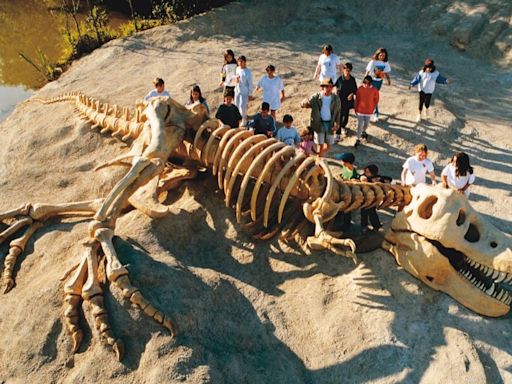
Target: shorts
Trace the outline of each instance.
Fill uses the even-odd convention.
[[[321,145],[325,143],[332,145],[334,144],[334,135],[331,129],[330,122],[326,122],[322,121],[321,124],[321,131],[319,132],[315,132],[314,135],[314,142],[317,144]]]
[[[380,90],[382,86],[383,82],[383,80],[372,80],[372,86],[376,88],[378,90]]]

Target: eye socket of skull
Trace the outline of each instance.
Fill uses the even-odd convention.
[[[420,205],[418,208],[418,214],[421,218],[426,220],[430,218],[432,216],[433,206],[437,203],[438,199],[436,196],[428,196]]]
[[[480,234],[477,227],[472,222],[469,226],[467,231],[464,237],[468,242],[475,243],[479,241],[480,239]]]

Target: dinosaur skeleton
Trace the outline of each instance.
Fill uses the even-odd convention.
[[[26,229],[20,237],[11,241],[2,276],[6,294],[14,287],[14,268],[17,258],[24,250],[31,236],[50,218],[62,216],[84,216],[92,219],[80,262],[64,276],[65,321],[73,341],[73,352],[77,351],[83,338],[83,332],[79,325],[80,307],[83,300],[89,301],[97,328],[104,342],[112,347],[120,360],[124,354],[123,342],[116,338],[110,327],[100,284],[100,268],[104,268],[105,277],[122,291],[124,296],[175,335],[175,326],[166,315],[152,306],[139,289],[130,283],[127,269],[120,263],[112,242],[116,222],[126,207],[133,206],[151,217],[160,217],[173,213],[173,208],[164,204],[168,191],[176,187],[181,181],[195,177],[198,164],[207,168],[217,177],[219,189],[225,190],[225,205],[235,207],[237,222],[256,238],[267,239],[280,233],[282,240],[300,239],[309,223],[314,224],[314,233],[306,238],[305,247],[314,250],[328,250],[356,261],[354,240],[341,238],[335,231],[338,216],[356,209],[374,207],[407,206],[395,217],[384,245],[408,271],[433,288],[444,291],[474,311],[490,316],[499,316],[508,312],[512,301],[509,284],[512,279],[512,269],[510,239],[498,231],[477,214],[462,195],[425,186],[410,189],[389,184],[342,181],[325,160],[306,156],[274,139],[242,129],[230,129],[216,119],[208,119],[204,107],[197,105],[190,110],[168,98],[156,98],[148,102],[147,106],[137,105],[135,112],[101,103],[79,93],[73,93],[49,100],[38,100],[44,103],[73,101],[77,112],[95,128],[132,142],[130,152],[96,168],[118,165],[131,168],[105,198],[65,204],[31,204],[0,214],[0,221],[8,227],[0,233],[0,243]],[[182,158],[185,162],[184,167],[171,164],[169,158]]]
[[[224,190],[226,207],[234,203],[237,221],[256,238],[267,239],[281,232],[281,239],[300,238],[300,232],[309,222],[315,225],[314,234],[306,238],[305,246],[310,249],[324,249],[356,260],[354,240],[340,238],[338,233],[327,231],[335,227],[336,217],[342,213],[365,207],[387,207],[407,204],[410,200],[409,189],[393,185],[352,182],[343,182],[324,161],[301,154],[277,140],[242,129],[230,129],[216,119],[208,119],[205,109],[200,104],[188,109],[168,98],[154,98],[145,105],[137,105],[135,112],[101,103],[80,93],[71,93],[53,99],[36,101],[44,103],[71,101],[75,103],[75,111],[95,128],[132,142],[130,152],[96,168],[117,165],[131,168],[105,198],[59,205],[31,204],[0,214],[0,222],[8,226],[0,235],[0,243],[20,232],[23,227],[27,227],[23,234],[10,242],[9,252],[5,259],[2,281],[7,294],[14,286],[14,267],[17,258],[24,250],[31,236],[49,218],[67,216],[83,216],[91,218],[83,253],[78,264],[64,275],[65,322],[73,340],[73,352],[77,351],[83,338],[83,332],[79,325],[81,302],[86,299],[91,305],[96,327],[105,343],[111,346],[120,361],[124,351],[123,344],[112,332],[104,305],[99,271],[103,266],[105,276],[110,283],[121,289],[125,298],[142,309],[144,313],[175,334],[175,327],[167,315],[153,307],[137,287],[130,283],[127,270],[118,259],[112,240],[116,222],[126,207],[133,206],[151,217],[161,217],[173,212],[172,207],[162,204],[170,190],[183,180],[195,177],[199,162],[217,176],[219,188]],[[172,156],[187,160],[184,166],[175,166],[168,161]]]

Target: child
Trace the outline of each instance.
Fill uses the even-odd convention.
[[[343,165],[342,169],[341,176],[343,180],[348,180],[357,179],[358,175],[357,170],[354,164],[355,160],[354,154],[350,153],[343,153],[335,157],[336,159],[341,160]],[[341,214],[342,221],[342,225],[341,230],[344,232],[348,231],[351,225],[351,212],[347,212]]]
[[[284,126],[278,130],[276,138],[280,141],[284,142],[286,144],[294,147],[298,146],[301,140],[296,128],[292,126],[293,121],[293,117],[287,113],[283,118],[283,122]]]
[[[409,89],[416,84],[418,85],[419,99],[419,112],[415,122],[420,122],[422,118],[422,114],[423,106],[425,106],[425,119],[428,120],[428,111],[430,104],[432,95],[435,89],[436,83],[443,84],[450,84],[450,80],[442,76],[437,70],[432,59],[426,59],[423,68],[416,75],[414,79],[410,82]]]
[[[470,193],[467,189],[475,182],[475,176],[473,172],[473,169],[470,165],[469,157],[466,153],[460,152],[453,156],[451,163],[444,168],[441,175],[442,183],[444,188],[452,188],[469,197]]]
[[[434,186],[436,184],[436,180],[433,163],[427,158],[428,152],[428,147],[424,144],[419,144],[415,146],[415,156],[409,157],[403,165],[403,170],[401,174],[401,182],[403,186],[409,185],[414,186],[421,183],[425,183],[426,179],[426,174],[428,173]]]
[[[276,119],[276,112],[280,107],[285,98],[284,86],[282,81],[280,77],[275,75],[275,69],[274,65],[270,64],[266,68],[267,75],[264,75],[259,81],[256,90],[257,91],[261,89],[263,90],[263,94],[262,101],[267,102],[270,106],[271,114],[274,120]]]
[[[170,97],[170,96],[169,92],[165,90],[165,84],[163,79],[158,77],[153,80],[153,85],[155,89],[151,90],[144,98],[144,101],[147,102],[150,98],[162,96]]]
[[[220,105],[215,116],[217,118],[223,122],[224,124],[228,125],[232,128],[238,128],[242,117],[237,107],[233,104],[232,104],[234,96],[233,91],[227,90],[224,95],[224,104]]]
[[[357,90],[357,84],[355,78],[351,74],[353,67],[351,63],[348,62],[344,65],[342,74],[336,81],[335,85],[337,89],[337,94],[341,102],[341,113],[340,126],[337,131],[338,139],[343,139],[346,135],[346,127],[348,123],[349,113],[350,109],[354,108],[354,101]]]
[[[236,84],[236,72],[237,64],[234,53],[231,49],[227,49],[224,53],[224,63],[221,69],[221,78],[220,87],[224,86],[224,93],[228,90],[235,92],[234,91]]]
[[[313,130],[309,126],[306,128],[301,129],[300,135],[301,139],[301,143],[299,145],[299,151],[301,151],[308,156],[309,156],[315,153],[314,151]]]
[[[379,101],[379,91],[372,84],[372,80],[371,76],[366,76],[363,81],[363,84],[357,89],[355,104],[355,111],[357,115],[358,122],[357,133],[357,138],[354,147],[356,147],[361,143],[361,139],[367,139],[366,129],[368,128],[371,116]]]
[[[322,53],[319,58],[318,62],[313,78],[315,81],[318,77],[321,83],[325,77],[336,79],[338,71],[341,72],[341,65],[339,57],[333,53],[333,47],[329,44],[325,44],[322,49]]]
[[[382,226],[376,211],[376,206],[371,208],[364,208],[360,210],[361,216],[361,222],[362,232],[364,233],[368,231],[368,218],[372,225],[374,231],[378,231]],[[391,182],[392,178],[385,176],[379,176],[379,168],[374,164],[370,164],[364,168],[364,176],[361,176],[361,181],[372,182]]]
[[[372,85],[380,91],[384,77],[385,79],[386,77],[388,85],[391,85],[391,82],[389,74],[392,71],[388,62],[388,51],[384,48],[378,48],[372,57],[366,68],[366,72],[365,76],[371,75],[372,79]],[[378,104],[375,108],[374,115],[372,121],[375,122],[379,120],[379,115]]]
[[[253,91],[253,81],[252,74],[251,70],[246,67],[246,56],[240,56],[237,60],[238,66],[236,70],[235,103],[238,107],[241,115],[242,115],[242,126],[247,126],[247,115],[248,105],[249,101],[253,99],[252,95]]]
[[[274,118],[270,115],[270,106],[268,102],[263,102],[259,113],[257,113],[253,121],[248,125],[254,129],[254,134],[264,134],[270,137],[274,137],[276,129],[275,122]]]
[[[185,104],[185,106],[191,106],[197,103],[199,103],[203,105],[206,109],[209,115],[210,111],[208,104],[206,100],[202,95],[201,89],[198,85],[194,85],[190,91],[190,94],[189,99]]]

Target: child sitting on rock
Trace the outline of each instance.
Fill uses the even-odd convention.
[[[275,121],[273,117],[271,116],[270,111],[270,105],[266,102],[262,102],[260,112],[256,114],[253,121],[248,125],[254,129],[254,134],[264,134],[270,137],[274,137],[276,130]]]
[[[149,101],[150,98],[162,96],[170,97],[169,91],[165,90],[165,83],[163,79],[158,77],[153,80],[153,83],[154,89],[149,92],[144,98],[145,102]]]

